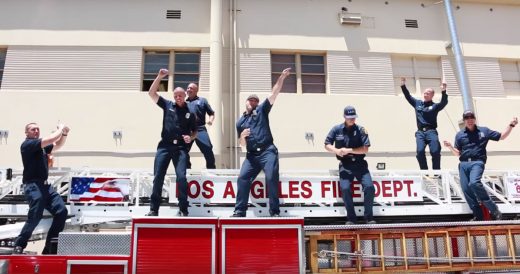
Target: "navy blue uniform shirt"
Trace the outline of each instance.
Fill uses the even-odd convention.
[[[268,115],[272,107],[272,106],[268,99],[265,99],[265,101],[258,105],[252,112],[248,114],[244,113],[244,115],[237,121],[236,126],[237,132],[239,136],[245,128],[250,128],[250,135],[246,139],[247,146],[247,151],[252,152],[264,150],[269,146],[273,144],[273,139],[270,128]]]
[[[410,95],[409,91],[404,84],[401,88],[404,95],[406,99],[409,103],[415,109],[416,119],[418,129],[426,128],[433,129],[437,129],[437,116],[440,111],[448,104],[448,97],[447,93],[443,90],[441,101],[438,103],[433,103],[433,101],[427,102],[420,100],[416,99]]]
[[[368,133],[365,128],[356,124],[349,128],[343,123],[333,127],[328,134],[325,140],[325,145],[333,145],[337,148],[357,148],[365,146],[370,147],[370,141],[368,135]],[[336,156],[338,160],[347,160],[355,158],[357,161],[365,158],[365,154],[351,154],[341,157],[337,155]]]
[[[181,141],[183,135],[191,135],[191,131],[196,131],[196,119],[194,114],[189,111],[187,104],[182,107],[177,106],[173,101],[167,100],[160,96],[157,105],[163,109],[163,124],[162,128],[161,137],[163,140],[171,142],[171,141],[176,140]]]
[[[209,102],[204,98],[196,96],[196,97],[192,99],[188,98],[187,100],[190,111],[196,115],[196,121],[197,127],[205,127],[206,121],[206,112],[209,116],[214,115],[214,111],[209,104]]]
[[[482,127],[476,126],[474,131],[470,131],[466,128],[463,129],[456,134],[455,139],[454,145],[456,149],[460,151],[459,161],[467,161],[468,159],[475,160],[481,160],[486,162],[487,158],[487,154],[486,147],[489,140],[499,141],[501,137],[501,133],[490,129],[486,127]]]
[[[54,145],[49,145],[42,149],[41,146],[42,139],[25,139],[21,146],[21,152],[22,160],[24,168],[23,173],[23,183],[36,182],[44,183],[48,178],[48,161],[47,154],[51,153]]]

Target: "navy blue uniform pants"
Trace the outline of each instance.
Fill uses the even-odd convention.
[[[429,146],[430,152],[432,159],[432,167],[435,171],[440,169],[441,152],[441,147],[438,136],[438,131],[431,129],[433,130],[421,131],[416,131],[415,135],[416,139],[416,153],[417,153],[416,157],[418,161],[421,170],[427,170],[428,168],[425,151],[427,145]]]
[[[190,151],[193,144],[194,143],[196,143],[202,154],[203,154],[206,161],[206,168],[209,169],[214,169],[216,168],[215,157],[213,151],[212,152],[213,147],[209,137],[209,135],[206,129],[207,128],[199,128],[197,134],[195,141],[190,143],[188,147],[188,152]],[[188,163],[187,168],[191,170],[191,163],[189,153],[188,155]]]
[[[475,161],[471,162],[460,162],[459,166],[460,184],[467,202],[476,220],[483,220],[483,213],[478,201],[479,199],[493,215],[499,210],[498,209],[494,201],[490,198],[481,181],[482,175],[485,168],[485,163],[482,161]]]
[[[38,225],[43,216],[44,209],[48,210],[53,217],[52,224],[48,232],[44,249],[41,254],[47,254],[51,253],[51,240],[57,237],[64,228],[68,213],[67,209],[61,196],[49,185],[38,182],[31,182],[23,184],[25,198],[29,205],[28,218],[19,235],[16,239],[14,244],[25,249],[28,241],[37,225]]]
[[[339,168],[340,186],[347,213],[347,219],[352,222],[357,222],[357,217],[355,211],[352,193],[352,184],[355,178],[360,182],[361,182],[364,199],[364,217],[367,222],[373,220],[373,204],[375,193],[375,188],[369,171],[367,162],[364,159],[349,163],[340,163]]]
[[[158,146],[154,163],[154,171],[153,190],[150,203],[150,210],[158,212],[161,202],[162,193],[164,182],[164,178],[166,174],[170,161],[174,164],[175,170],[179,204],[179,210],[183,212],[187,212],[188,208],[187,191],[188,193],[186,173],[187,163],[187,157],[188,153],[186,147],[177,145],[169,144],[163,141],[161,141]]]
[[[262,152],[257,153],[252,153],[248,152],[241,168],[237,183],[237,191],[235,213],[245,215],[247,210],[250,188],[252,183],[259,173],[263,170],[265,174],[266,186],[268,190],[269,202],[269,211],[271,215],[280,213],[279,204],[278,186],[279,182],[279,167],[278,150],[274,145],[270,145],[267,149]]]

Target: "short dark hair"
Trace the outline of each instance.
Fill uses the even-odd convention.
[[[463,120],[470,119],[474,119],[476,118],[474,113],[472,112],[474,111],[467,110],[469,111],[465,111],[463,114]]]

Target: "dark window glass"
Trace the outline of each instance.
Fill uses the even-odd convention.
[[[326,89],[325,80],[325,71],[324,56],[320,55],[300,55],[301,65],[302,91],[304,93],[325,93]]]
[[[162,68],[169,68],[169,59],[170,55],[169,52],[145,52],[144,60],[143,87],[143,91],[148,91],[154,80],[157,75],[158,71]],[[167,91],[168,87],[168,77],[164,77],[159,87],[159,91]]]
[[[296,55],[292,54],[272,54],[271,59],[272,85],[274,85],[278,79],[282,71],[286,68],[291,68],[291,75],[287,77],[282,88],[281,92],[288,93],[296,93],[297,89],[296,72]]]
[[[193,82],[198,84],[200,76],[200,53],[186,52],[175,52],[174,79],[174,87],[181,87],[186,89],[188,84]]]
[[[4,49],[5,50],[0,49],[0,88],[2,82],[4,69],[6,57],[6,50]]]

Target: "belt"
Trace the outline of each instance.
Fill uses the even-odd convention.
[[[465,162],[471,162],[480,161],[484,162],[486,161],[482,158],[470,158],[472,157],[468,158],[460,161]]]
[[[175,145],[181,144],[185,144],[184,139],[180,138],[175,138],[177,139],[164,139],[162,140],[166,143],[171,143]]]
[[[421,127],[423,128],[418,128],[418,131],[423,131],[424,132],[430,130],[436,130],[436,128],[430,127]]]
[[[343,163],[350,163],[361,162],[365,159],[363,158],[358,158],[350,157],[348,158],[341,159],[339,160]]]
[[[264,151],[270,147],[272,145],[270,144],[271,145],[261,146],[255,146],[253,149],[249,150],[248,151],[248,152],[253,153],[259,153]]]
[[[36,183],[36,184],[49,185],[49,183],[46,179],[45,181],[31,181],[23,182],[23,184]]]

